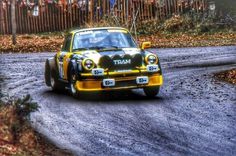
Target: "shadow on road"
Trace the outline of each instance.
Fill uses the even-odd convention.
[[[62,98],[71,98],[71,100],[75,100],[83,102],[109,102],[128,101],[134,101],[132,102],[139,101],[162,101],[163,99],[161,96],[157,95],[156,97],[152,98],[146,96],[139,90],[120,91],[98,92],[84,93],[80,93],[78,97],[74,97],[68,92],[70,91],[58,92],[54,92],[50,90],[48,90],[43,93],[43,94],[47,94],[47,96],[54,96]]]

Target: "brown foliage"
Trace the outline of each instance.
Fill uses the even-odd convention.
[[[190,29],[194,27],[194,26],[193,22],[191,18],[187,16],[174,15],[174,16],[164,22],[163,27],[163,28],[165,31],[174,32],[177,30],[179,31],[182,30],[182,31]]]
[[[168,34],[158,33],[154,35],[150,35],[140,36],[139,38],[139,42],[147,41],[151,41],[153,47],[164,48],[170,48],[189,47],[194,47],[213,46],[221,46],[236,45],[236,33],[225,33],[205,34],[199,35],[184,33],[178,33]]]
[[[236,45],[236,32],[228,33],[222,32],[218,32],[213,34],[201,34],[201,35],[185,33],[155,33],[151,35],[142,35],[138,36],[139,43],[145,41],[151,41],[153,47],[163,48],[186,47],[190,47],[213,46],[219,46]],[[63,35],[47,34],[49,35],[18,35],[17,38],[18,42],[15,46],[11,44],[11,36],[7,35],[3,36],[0,36],[0,52],[54,52],[59,51],[61,46],[63,42]]]
[[[39,135],[30,125],[29,122],[22,122],[22,118],[17,111],[17,105],[13,102],[9,101],[11,102],[4,103],[0,101],[0,154],[1,156],[18,155],[33,156],[54,155],[71,155],[71,154],[59,149]]]
[[[236,85],[236,69],[232,69],[232,70],[227,71],[216,74],[215,76],[220,79],[224,81],[230,82],[231,83],[235,85]]]
[[[60,35],[52,35],[52,37],[49,33],[49,35],[17,35],[17,44],[15,45],[14,46],[11,42],[11,37],[10,35],[6,35],[0,36],[0,51],[3,52],[41,52],[52,51],[56,51],[60,49],[60,45],[62,44],[63,40],[64,37]]]

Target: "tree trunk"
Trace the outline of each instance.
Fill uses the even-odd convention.
[[[12,33],[12,44],[15,45],[16,43],[16,19],[15,14],[16,10],[15,12],[15,6],[16,0],[11,0],[11,19]]]

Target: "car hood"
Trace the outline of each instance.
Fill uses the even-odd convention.
[[[140,53],[141,51],[140,49],[136,48],[124,48],[120,50],[111,50],[99,51],[99,52],[95,50],[89,50],[81,52],[81,54],[83,57],[92,59],[96,64],[98,63],[100,58],[105,55],[112,57],[112,56],[117,55],[124,56],[126,54],[130,55],[134,55]]]

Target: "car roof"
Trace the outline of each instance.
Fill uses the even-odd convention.
[[[107,29],[112,30],[124,30],[129,31],[127,29],[120,27],[98,27],[94,28],[89,28],[79,29],[75,29],[71,31],[70,32],[70,33],[74,33],[86,31],[101,30]]]

